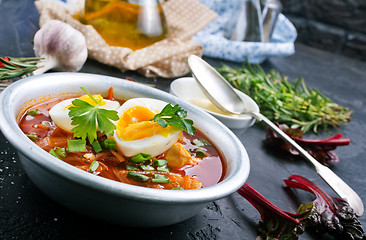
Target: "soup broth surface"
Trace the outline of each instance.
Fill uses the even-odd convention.
[[[76,140],[73,134],[63,130],[54,123],[49,114],[50,108],[69,97],[60,97],[37,103],[28,109],[20,119],[19,125],[24,134],[29,135],[36,135],[37,139],[31,138],[38,146],[48,152],[57,148],[65,149],[67,153],[67,157],[60,157],[61,160],[73,166],[98,176],[125,183],[139,186],[162,189],[191,189],[211,186],[221,181],[225,174],[226,168],[226,162],[220,150],[212,144],[203,133],[197,129],[193,137],[183,131],[178,141],[195,159],[198,159],[197,164],[186,165],[178,169],[169,167],[167,171],[160,171],[153,162],[158,159],[164,159],[166,152],[140,164],[136,164],[126,157],[116,151],[103,149],[102,152],[96,153],[91,145],[87,142],[86,152],[67,152],[67,140]],[[140,181],[126,176],[131,172],[150,177],[165,175],[170,181],[166,183],[147,181]],[[94,171],[90,172],[91,164],[96,161],[98,162],[98,168]],[[198,140],[210,143],[204,146],[198,146],[194,143]],[[141,165],[150,165],[154,170],[145,170],[141,169]],[[98,141],[102,141],[108,137],[103,134],[98,134]],[[29,111],[37,109],[38,113],[34,116],[27,114]],[[137,168],[132,170],[128,167],[132,165]],[[125,102],[118,100],[121,105]],[[204,156],[201,155],[204,151]]]

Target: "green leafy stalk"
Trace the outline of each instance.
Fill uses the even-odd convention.
[[[152,120],[156,122],[160,125],[165,128],[169,125],[169,126],[173,126],[177,128],[182,129],[188,133],[188,134],[193,135],[196,129],[193,126],[193,121],[189,119],[186,119],[188,113],[177,104],[173,106],[171,104],[167,104],[158,115],[157,113]]]
[[[90,98],[97,104],[99,104],[99,102],[93,97],[94,96],[90,94],[84,87],[80,87],[89,97]]]
[[[93,97],[83,88],[82,88],[96,103],[96,107],[80,99],[76,99],[72,101],[73,106],[68,109],[70,110],[69,115],[72,121],[71,124],[76,126],[71,130],[74,131],[74,137],[84,139],[88,138],[89,142],[92,143],[97,139],[97,130],[104,133],[108,135],[112,135],[116,127],[111,121],[111,119],[115,121],[119,119],[117,111],[100,108],[100,103]]]
[[[287,81],[287,77],[281,75],[273,69],[266,73],[258,64],[251,66],[248,61],[240,68],[231,68],[230,66],[224,65],[217,70],[236,88],[240,90],[249,96],[258,104],[262,114],[273,121],[286,124],[292,128],[299,128],[305,133],[311,130],[317,134],[318,128],[326,130],[330,127],[336,127],[345,124],[351,120],[350,116],[352,111],[335,103],[316,89],[311,89],[306,86],[303,78],[297,78],[294,83]]]
[[[36,65],[43,60],[42,58],[34,57],[22,58],[4,57],[0,57],[0,80],[12,79],[18,77],[28,74],[32,72],[38,68],[40,68]]]

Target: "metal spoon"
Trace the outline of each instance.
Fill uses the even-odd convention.
[[[195,55],[191,55],[188,59],[188,63],[191,69],[193,77],[197,80],[198,84],[207,97],[211,100],[214,105],[225,112],[237,114],[249,114],[257,120],[262,121],[293,147],[306,159],[312,164],[321,178],[342,198],[347,199],[348,203],[354,210],[357,216],[363,216],[364,208],[362,201],[356,192],[331,170],[327,167],[321,164],[299,145],[267,118],[259,112],[252,112],[248,111],[243,101],[236,93],[233,88],[216,70],[203,60]]]

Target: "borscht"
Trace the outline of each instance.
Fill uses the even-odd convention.
[[[86,94],[76,98],[64,97],[56,97],[38,102],[25,110],[18,123],[22,131],[37,145],[55,157],[75,167],[95,175],[128,184],[159,189],[182,190],[197,189],[213,185],[221,181],[224,177],[226,169],[226,162],[221,152],[200,130],[195,128],[192,120],[186,118],[188,113],[178,105],[175,105],[151,98],[133,98],[126,101],[114,98],[112,87],[105,98],[98,94],[92,95],[86,90],[82,88]]]

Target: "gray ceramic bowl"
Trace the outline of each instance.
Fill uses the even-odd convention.
[[[250,171],[250,164],[246,150],[236,136],[225,126],[213,117],[198,108],[188,105],[180,99],[162,91],[143,85],[116,78],[99,75],[76,73],[49,73],[20,80],[12,84],[3,91],[0,96],[0,121],[1,131],[8,140],[18,151],[21,164],[31,180],[47,195],[61,204],[80,213],[106,221],[128,226],[153,227],[173,224],[188,219],[201,211],[207,203],[224,197],[234,192],[245,183]],[[149,97],[179,104],[188,111],[189,116],[195,123],[197,128],[206,134],[222,151],[227,161],[227,171],[225,179],[216,185],[196,190],[182,191],[173,191],[152,189],[125,184],[89,174],[55,158],[40,148],[25,136],[17,125],[17,119],[20,113],[37,100],[50,98],[62,94],[81,94],[80,85],[92,93],[100,93],[105,95],[110,87],[113,86],[115,98],[126,99],[137,97]]]

